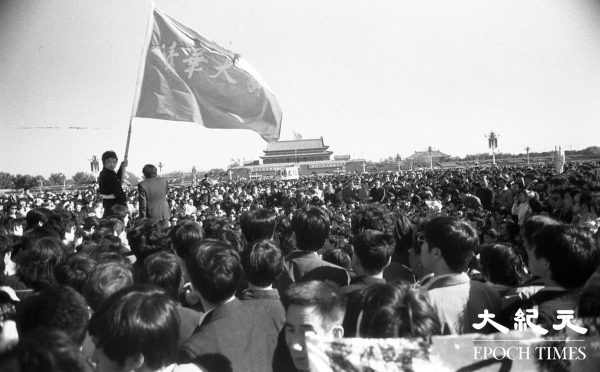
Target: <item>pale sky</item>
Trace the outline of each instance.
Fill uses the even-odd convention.
[[[488,151],[485,135],[493,130],[499,134],[500,152],[548,151],[559,145],[566,149],[580,149],[600,143],[600,0],[448,0],[444,1],[404,0],[269,0],[237,1],[229,0],[177,1],[155,0],[156,7],[200,34],[241,55],[257,69],[276,96],[283,112],[281,140],[291,140],[294,130],[307,139],[322,137],[335,155],[350,155],[375,160],[397,154],[404,157],[430,147],[455,156]],[[0,0],[0,171],[47,175],[63,171],[68,177],[78,171],[89,171],[89,158],[112,148],[122,159],[151,3],[147,1]],[[228,166],[231,158],[259,159],[267,144],[253,131],[207,129],[197,124],[134,118],[128,170],[140,175],[143,164],[163,162],[165,172]],[[32,127],[56,127],[60,129],[28,129]]]

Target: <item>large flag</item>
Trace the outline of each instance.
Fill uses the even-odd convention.
[[[146,57],[143,78],[135,116],[140,117],[179,121],[196,122],[209,128],[248,129],[256,131],[267,141],[279,140],[282,112],[275,98],[252,67],[237,55],[202,37],[194,31],[154,8],[153,13],[153,29]]]

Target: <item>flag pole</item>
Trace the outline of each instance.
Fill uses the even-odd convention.
[[[151,0],[150,13],[146,29],[146,34],[144,40],[144,45],[141,50],[140,63],[138,70],[138,74],[136,84],[134,98],[129,123],[127,139],[126,143],[126,147],[124,155],[124,160],[127,161],[128,157],[129,148],[132,129],[132,122],[137,110],[139,98],[141,91],[141,87],[144,73],[146,58],[149,46],[152,33],[153,23],[153,16],[155,7],[153,2]],[[123,175],[125,170],[125,166],[123,169]]]

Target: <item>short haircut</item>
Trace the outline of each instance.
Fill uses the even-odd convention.
[[[127,206],[120,204],[114,204],[110,209],[110,215],[111,217],[115,217],[121,220],[121,222],[124,222],[126,217],[129,215],[129,210]]]
[[[379,273],[387,266],[394,251],[394,246],[392,240],[392,236],[381,231],[368,229],[369,230],[364,230],[353,238],[354,253],[358,258],[362,266],[368,274],[372,274]]]
[[[55,268],[55,276],[58,284],[63,285],[67,285],[73,288],[80,293],[83,294],[83,287],[86,281],[88,275],[96,263],[96,261],[84,253],[77,253],[70,256]]]
[[[346,269],[347,270],[352,270],[352,260],[351,256],[348,252],[343,249],[339,248],[335,248],[327,248],[323,250],[321,258],[325,261],[337,265]]]
[[[60,330],[48,328],[40,328],[23,335],[19,334],[19,341],[16,347],[8,352],[0,355],[0,370],[5,371],[34,371],[57,372],[73,371],[84,372],[93,372],[94,369],[85,356],[80,350],[80,346],[73,342],[70,337]]]
[[[599,265],[600,251],[590,233],[576,226],[562,225],[551,225],[543,228],[532,236],[532,246],[534,255],[538,258],[544,258],[548,261],[551,272],[551,279],[561,286],[568,289],[572,289],[583,286]]]
[[[408,217],[404,214],[398,214],[395,221],[394,226],[394,236],[396,243],[396,250],[407,251],[413,247],[416,241],[416,227]]]
[[[386,206],[378,203],[374,203],[363,206],[352,213],[351,223],[352,229],[352,234],[355,235],[359,234],[362,230],[369,229],[391,233],[393,226],[393,221],[390,212]]]
[[[286,291],[283,297],[282,301],[286,310],[292,305],[308,307],[313,305],[323,320],[323,328],[327,330],[338,324],[342,324],[346,309],[345,298],[334,286],[322,281],[312,280],[314,281],[300,282],[292,284]]]
[[[151,369],[156,370],[169,364],[173,363],[177,348],[179,336],[179,320],[174,301],[159,288],[147,286],[138,286],[124,289],[114,294],[98,308],[90,320],[89,333],[95,339],[96,347],[101,348],[104,354],[111,360],[123,366],[127,358],[143,355],[144,361]]]
[[[243,256],[243,266],[249,282],[254,285],[264,287],[272,284],[281,273],[283,269],[283,257],[281,251],[273,240],[266,239],[256,241],[250,248],[246,250]]]
[[[99,305],[111,295],[119,290],[133,285],[133,276],[131,270],[123,264],[116,262],[103,262],[96,265],[89,274],[83,289],[84,295],[90,307],[95,310]]]
[[[252,210],[243,213],[240,218],[240,223],[241,229],[248,244],[250,244],[259,239],[272,239],[274,235],[276,219],[276,215],[272,210],[261,208]]]
[[[328,236],[330,228],[330,219],[327,213],[322,208],[315,206],[309,206],[295,211],[292,220],[292,228],[295,234],[296,240],[296,245],[298,249],[303,250],[316,251],[322,248]]]
[[[418,288],[414,288],[407,284],[394,285],[387,283],[377,283],[365,288],[362,293],[362,319],[359,326],[360,337],[375,338],[405,338],[428,337],[432,335],[440,335],[442,329],[440,321],[434,308],[428,301],[426,294]]]
[[[82,295],[70,287],[58,285],[45,289],[33,296],[26,298],[20,306],[17,321],[17,326],[20,334],[25,333],[39,327],[45,327],[52,328],[64,331],[76,344],[82,345],[86,335],[87,327],[90,314],[85,300]]]
[[[500,244],[485,244],[480,247],[480,262],[482,274],[492,283],[508,286],[515,286],[521,284],[521,275],[525,274],[523,261],[521,257],[511,246]]]
[[[147,257],[144,261],[141,276],[142,282],[147,284],[156,286],[164,289],[173,300],[177,301],[183,283],[183,269],[181,260],[175,254],[168,252],[158,252]]]
[[[534,233],[546,226],[553,225],[559,225],[562,223],[552,218],[547,216],[541,215],[536,215],[530,217],[524,221],[523,226],[523,234],[524,242],[529,245],[531,243],[531,239]]]
[[[194,286],[207,301],[217,304],[229,298],[235,294],[241,277],[242,270],[239,253],[228,244],[224,242],[212,239],[207,239],[192,250],[191,255],[187,260],[187,266],[190,277]]]
[[[114,158],[114,159],[118,160],[117,154],[114,151],[110,150],[103,153],[101,159],[103,163],[107,160],[110,159]]]
[[[23,282],[35,290],[41,290],[52,285],[56,284],[55,269],[63,260],[65,255],[62,242],[56,238],[42,238],[35,241],[32,246],[19,252],[17,273]]]
[[[200,243],[204,240],[205,236],[204,230],[199,223],[191,221],[184,221],[176,226],[171,240],[174,250],[181,258],[185,258],[189,256],[194,248],[200,245]]]
[[[166,237],[161,226],[160,222],[148,219],[144,219],[136,222],[132,228],[127,232],[127,237],[131,250],[139,261],[141,262],[150,255],[166,248]]]
[[[142,172],[145,178],[153,178],[157,176],[157,167],[151,164],[147,164],[143,167]]]
[[[465,271],[477,248],[479,243],[476,230],[467,222],[455,217],[439,216],[433,218],[426,223],[424,229],[425,241],[429,244],[429,249],[436,248],[440,249],[442,257],[450,269],[457,273]]]

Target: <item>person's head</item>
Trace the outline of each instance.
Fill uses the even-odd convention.
[[[351,231],[353,235],[358,235],[362,230],[369,229],[390,233],[393,228],[393,221],[390,212],[386,206],[378,204],[368,204],[358,209],[352,214],[351,221]]]
[[[13,250],[13,239],[8,235],[4,235],[0,234],[0,273],[4,273],[7,263],[10,263],[11,258]]]
[[[440,335],[442,329],[440,321],[434,308],[428,301],[424,292],[407,284],[398,285],[385,283],[371,285],[365,288],[362,293],[361,313],[357,322],[358,337],[373,338],[403,338],[426,337],[433,335]]]
[[[273,240],[267,239],[257,241],[248,248],[244,253],[242,260],[243,266],[249,283],[259,287],[265,287],[270,286],[281,273],[283,268],[283,257],[281,251]]]
[[[521,283],[526,274],[525,267],[522,259],[511,246],[500,244],[485,244],[480,247],[480,262],[482,275],[492,283],[508,286],[515,286]]]
[[[90,320],[89,332],[95,345],[93,358],[97,365],[97,371],[102,372],[109,371],[158,370],[174,362],[179,336],[179,321],[175,304],[171,298],[159,288],[153,287],[137,286],[124,289],[115,293],[100,306]]]
[[[428,221],[424,227],[424,242],[420,248],[422,265],[427,269],[432,270],[435,274],[446,273],[457,273],[464,272],[468,266],[478,245],[478,237],[475,229],[467,222],[454,217],[438,216]]]
[[[321,258],[325,261],[339,266],[344,268],[347,270],[352,270],[352,254],[341,248],[334,247],[330,247],[323,250]]]
[[[62,242],[56,238],[42,238],[35,241],[30,247],[20,251],[17,260],[18,264],[17,273],[21,280],[30,287],[35,290],[41,290],[56,283],[56,279],[54,273],[56,267],[63,261],[65,255]]]
[[[342,325],[345,313],[345,299],[333,286],[321,281],[309,281],[294,283],[287,289],[283,298],[283,303],[286,310],[286,319],[284,325],[285,340],[296,368],[301,371],[309,371],[309,364],[305,341],[305,334],[309,333],[316,336],[342,338],[344,331]]]
[[[353,243],[354,250],[353,263],[353,268],[358,275],[373,275],[380,274],[390,263],[394,248],[392,236],[380,231],[367,229],[354,236]]]
[[[526,248],[531,246],[531,240],[534,234],[542,229],[543,227],[553,225],[560,225],[560,222],[550,217],[541,215],[536,215],[530,217],[524,221],[523,226],[523,243]]]
[[[160,252],[148,256],[144,261],[143,270],[141,275],[141,279],[143,283],[156,286],[162,288],[174,301],[178,301],[180,291],[183,284],[183,269],[181,260],[175,254],[168,252]]]
[[[152,254],[160,251],[166,249],[167,245],[166,237],[162,228],[160,222],[148,219],[136,221],[136,224],[127,232],[127,239],[131,248],[131,250],[139,261],[142,262],[147,257]]]
[[[116,167],[118,160],[118,158],[115,152],[111,150],[104,152],[101,158],[102,159],[103,167],[110,170],[114,170]]]
[[[105,300],[111,295],[119,290],[134,285],[132,271],[125,265],[114,261],[99,263],[92,269],[87,278],[83,288],[83,293],[90,307],[94,310]]]
[[[293,215],[291,224],[296,238],[296,245],[299,250],[316,251],[322,248],[328,236],[330,228],[330,220],[328,214],[322,208],[315,206],[310,206],[305,208],[296,210]]]
[[[55,276],[58,284],[70,286],[80,293],[83,293],[83,287],[86,281],[88,275],[96,263],[94,260],[84,253],[77,253],[70,256],[55,268]]]
[[[261,208],[243,213],[240,218],[240,224],[242,232],[248,243],[250,244],[259,239],[272,239],[274,235],[276,219],[276,215],[272,210]]]
[[[583,286],[598,266],[600,258],[600,251],[590,233],[576,226],[562,225],[548,225],[532,236],[531,246],[527,251],[529,258],[529,268],[532,273],[544,279],[546,285],[556,284],[568,289],[573,289]]]
[[[176,227],[172,236],[172,244],[175,251],[181,258],[187,258],[193,249],[198,246],[204,240],[205,236],[204,230],[198,222],[186,221],[180,224]]]
[[[17,319],[17,326],[20,334],[26,333],[38,327],[43,327],[52,328],[64,331],[77,345],[82,345],[86,335],[87,328],[89,317],[89,310],[86,302],[82,295],[69,286],[56,285],[45,289],[37,294],[33,296],[26,298],[19,307],[19,311]]]
[[[407,251],[413,247],[415,243],[416,233],[416,227],[408,217],[404,214],[398,214],[394,224],[394,236],[396,244],[396,251]]]
[[[206,239],[200,245],[193,248],[186,262],[189,274],[194,288],[197,289],[204,301],[212,305],[217,305],[231,298],[235,293],[241,278],[242,270],[240,257],[237,251],[225,242],[213,239]]]
[[[143,167],[142,172],[143,174],[146,179],[153,178],[157,176],[157,169],[154,165],[150,164],[147,164]]]
[[[21,336],[18,345],[8,352],[0,355],[0,370],[4,371],[19,372],[34,371],[57,372],[73,371],[82,372],[93,372],[94,369],[76,343],[66,334],[61,330],[50,328],[37,328],[37,329]]]

